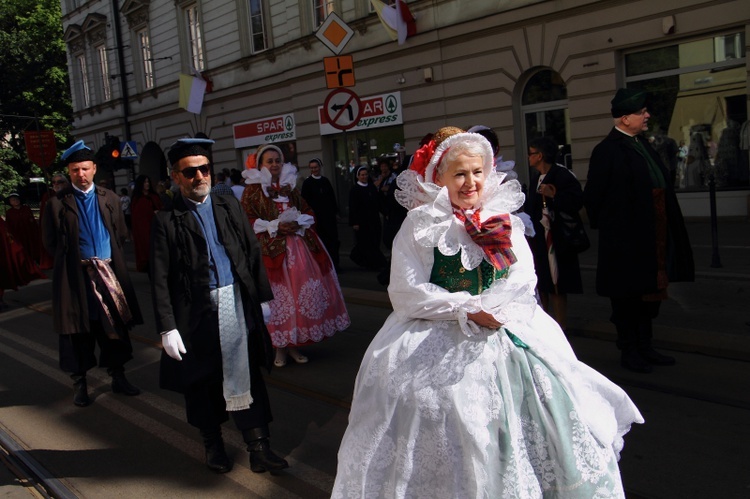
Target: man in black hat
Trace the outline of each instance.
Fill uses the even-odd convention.
[[[94,186],[94,176],[96,172],[95,153],[80,140],[62,154],[62,162],[67,168],[71,183],[55,193],[46,204],[43,220],[43,240],[45,248],[54,258],[53,275],[53,310],[54,326],[59,335],[60,368],[71,374],[74,384],[74,405],[84,407],[90,404],[86,376],[87,371],[96,365],[95,348],[97,343],[100,348],[99,366],[107,368],[112,380],[112,392],[138,396],[140,390],[128,382],[124,374],[124,364],[132,358],[132,347],[128,333],[129,328],[143,321],[123,255],[123,243],[128,234],[118,196],[110,190]]]
[[[288,463],[270,450],[268,424],[272,419],[268,397],[260,368],[271,366],[273,349],[265,326],[261,304],[274,299],[262,260],[260,247],[239,202],[235,198],[211,193],[210,139],[179,139],[168,151],[172,179],[179,189],[171,210],[157,213],[153,224],[151,240],[152,290],[157,329],[161,334],[164,350],[161,361],[160,384],[162,388],[182,392],[185,398],[187,421],[199,429],[204,441],[207,467],[218,473],[230,471],[232,463],[225,450],[220,426],[230,414],[248,446],[250,465],[253,472],[275,471],[288,467]]]
[[[642,133],[648,129],[647,93],[639,90],[622,88],[610,102],[614,127],[606,138],[592,150],[584,195],[584,201],[592,229],[599,229],[599,240],[596,288],[598,295],[610,297],[612,308],[611,320],[617,329],[617,346],[622,351],[621,363],[624,368],[637,372],[650,373],[653,366],[675,365],[675,358],[657,352],[652,346],[652,320],[657,317],[661,301],[667,298],[668,282],[693,281],[694,275],[692,253],[680,208],[667,170]]]

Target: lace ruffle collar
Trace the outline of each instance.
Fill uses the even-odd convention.
[[[400,204],[410,210],[408,216],[414,225],[414,236],[417,243],[424,247],[437,247],[441,254],[451,257],[461,251],[461,263],[467,270],[474,270],[485,258],[484,252],[469,236],[463,224],[454,214],[447,189],[430,182],[424,182],[421,176],[411,169],[401,173],[397,180],[400,191],[396,191],[395,195]],[[485,181],[480,210],[480,221],[484,221],[495,215],[511,213],[517,210],[523,205],[524,199],[520,184],[515,179],[501,184],[505,174],[492,171]],[[512,216],[513,230],[524,230],[523,224],[518,217]]]
[[[269,188],[272,184],[272,176],[268,168],[263,167],[259,169],[247,169],[242,172],[242,175],[245,179],[245,184],[260,184],[265,196],[269,198]],[[296,185],[297,179],[297,169],[290,163],[285,163],[282,167],[279,182],[279,187],[288,186],[293,189]],[[288,196],[279,195],[273,200],[279,202],[289,202]]]

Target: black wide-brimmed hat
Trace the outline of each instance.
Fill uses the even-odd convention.
[[[645,91],[629,88],[620,88],[611,102],[611,111],[612,117],[616,118],[635,113],[646,107],[648,99],[648,95]]]

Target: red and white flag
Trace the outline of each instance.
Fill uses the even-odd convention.
[[[394,41],[397,40],[399,44],[403,44],[407,37],[416,35],[416,23],[413,15],[404,1],[400,0],[396,0],[395,5],[387,5],[380,0],[370,0],[382,23],[388,34]]]
[[[405,2],[401,0],[396,0],[397,21],[398,44],[403,44],[407,37],[416,35],[416,24],[415,19]]]

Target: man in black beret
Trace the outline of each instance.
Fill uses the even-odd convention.
[[[276,471],[288,467],[288,462],[274,454],[270,449],[268,424],[272,420],[268,396],[260,368],[271,366],[273,351],[264,320],[261,304],[274,299],[262,260],[261,249],[242,207],[234,197],[211,193],[210,138],[179,139],[168,151],[172,180],[180,188],[171,210],[156,213],[151,237],[152,293],[157,327],[164,348],[160,368],[160,387],[184,394],[188,422],[199,429],[204,442],[207,468],[219,473],[230,471],[233,463],[226,453],[221,433],[221,424],[231,415],[247,446],[252,472]]]
[[[617,345],[621,352],[621,366],[639,373],[650,373],[653,366],[675,365],[675,358],[657,352],[652,346],[652,320],[657,317],[661,302],[667,298],[668,282],[695,280],[692,252],[681,212],[668,171],[643,135],[648,128],[647,93],[637,89],[621,88],[610,103],[614,126],[607,137],[592,150],[584,195],[584,201],[592,229],[599,229],[599,240],[596,286],[597,294],[610,298],[612,309],[611,319],[617,329]]]
[[[112,380],[112,392],[138,396],[140,390],[128,382],[124,374],[124,364],[132,358],[132,347],[128,332],[133,325],[141,324],[142,320],[135,292],[130,280],[123,253],[123,243],[128,234],[118,196],[110,190],[95,186],[96,160],[94,152],[80,140],[63,153],[62,162],[67,168],[71,183],[55,193],[46,204],[43,220],[43,240],[46,250],[54,257],[53,274],[53,310],[54,326],[59,335],[60,368],[71,374],[74,384],[74,405],[84,407],[90,404],[86,375],[88,370],[96,365],[95,346],[100,346],[99,366],[107,368]]]

